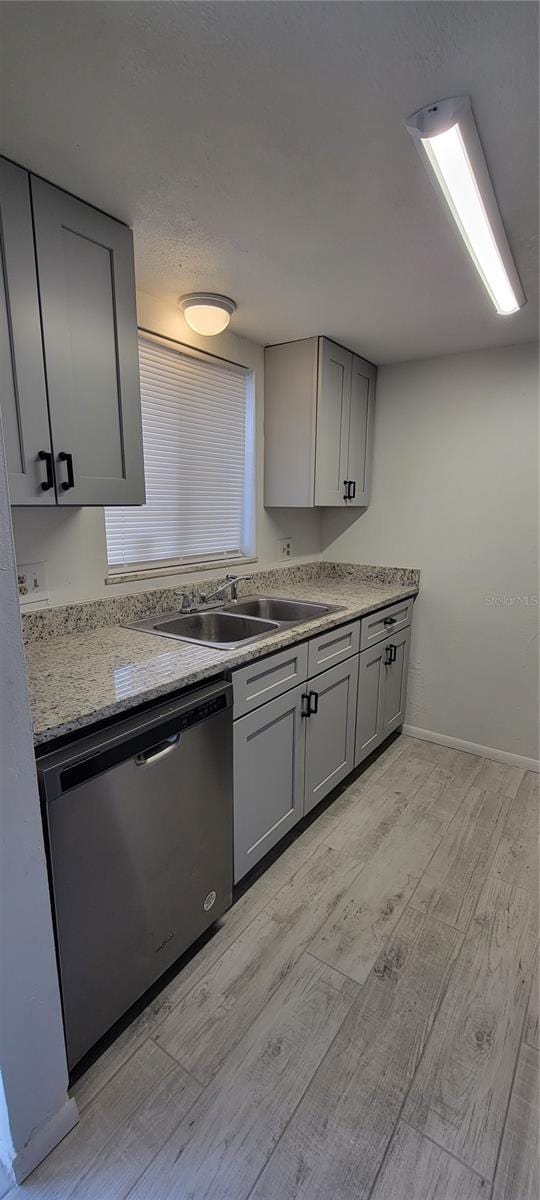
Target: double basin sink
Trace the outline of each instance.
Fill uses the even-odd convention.
[[[340,606],[262,596],[248,596],[216,608],[174,613],[147,618],[131,624],[127,627],[158,635],[220,649],[232,649],[271,636],[281,629],[304,623],[330,613],[341,610]]]

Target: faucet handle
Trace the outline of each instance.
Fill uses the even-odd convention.
[[[183,592],[181,602],[181,611],[185,612],[190,611],[191,607],[191,596],[187,592]]]

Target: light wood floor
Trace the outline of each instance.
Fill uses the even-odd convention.
[[[24,1194],[40,1200],[248,1200],[513,1200],[537,1200],[539,1187],[535,1142],[538,1102],[538,992],[532,987],[536,972],[538,775],[428,743],[401,737],[338,797],[239,899],[211,940],[75,1086],[81,1122],[12,1198]]]

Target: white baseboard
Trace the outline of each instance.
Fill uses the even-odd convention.
[[[22,1150],[16,1154],[11,1163],[10,1168],[17,1184],[21,1184],[66,1135],[71,1131],[78,1122],[79,1116],[77,1105],[73,1098],[68,1098],[60,1110],[42,1126],[34,1132]]]
[[[403,728],[403,733],[411,737],[436,743],[462,751],[478,755],[527,770],[540,772],[540,760],[530,758],[494,748],[484,746],[428,730],[419,728],[405,724]]]

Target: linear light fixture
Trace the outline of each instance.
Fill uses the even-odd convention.
[[[475,122],[470,97],[462,96],[438,101],[415,112],[405,123],[423,158],[430,164],[469,252],[498,313],[505,316],[514,313],[525,304],[526,300],[506,236]]]

